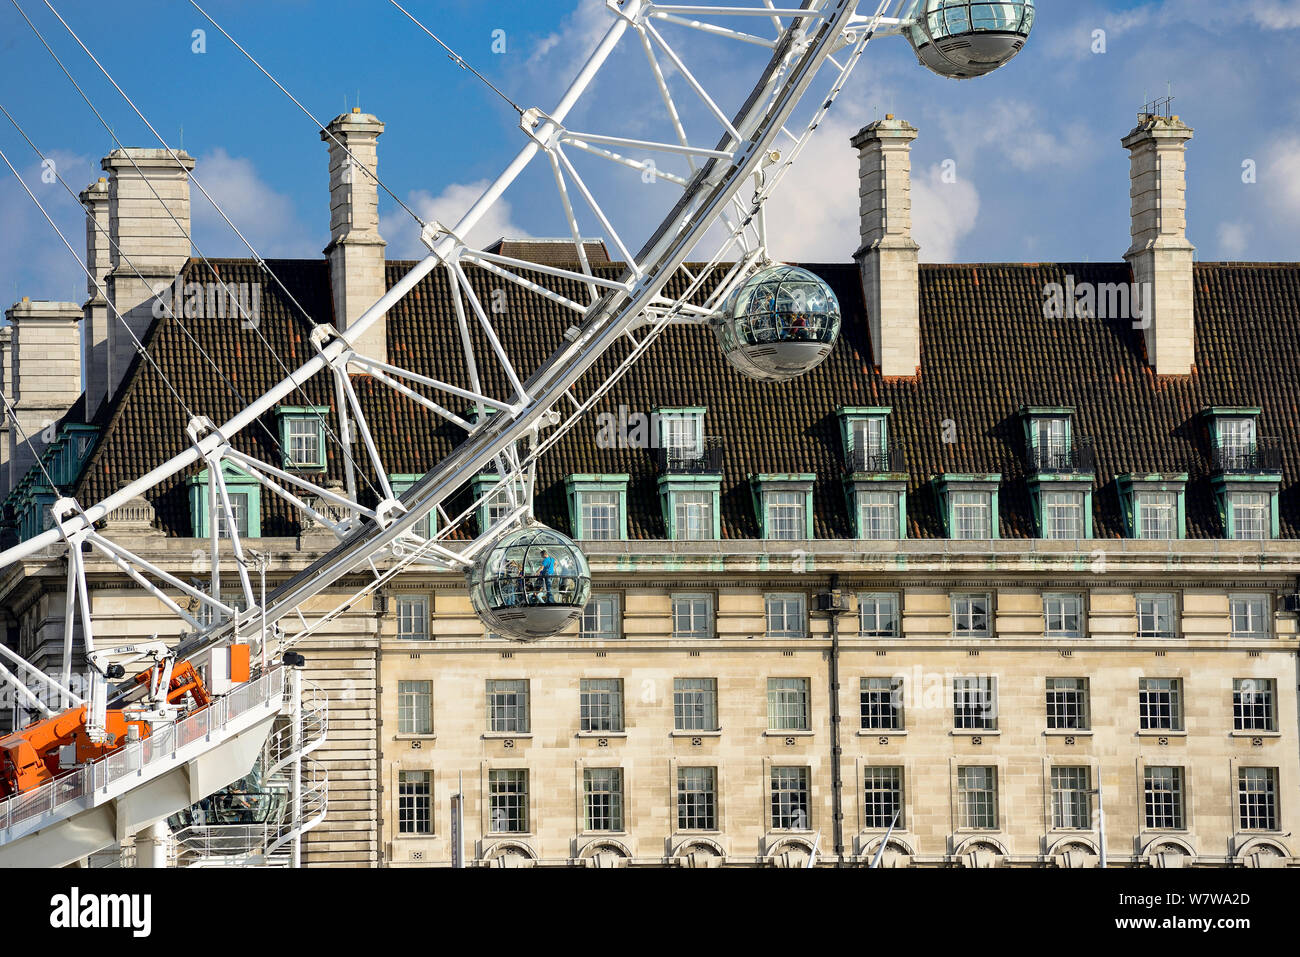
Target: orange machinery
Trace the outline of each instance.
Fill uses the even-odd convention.
[[[98,742],[92,741],[86,729],[90,705],[82,705],[47,718],[0,738],[0,799],[38,787],[54,779],[60,772],[60,750],[69,745],[75,745],[76,762],[80,764],[111,753],[127,743],[130,729],[135,728],[140,738],[149,737],[150,727],[147,721],[128,720],[121,709],[107,709],[103,738]],[[197,708],[206,707],[212,700],[199,674],[189,661],[175,663],[170,680],[166,699],[169,704],[177,704],[188,692]],[[158,666],[154,666],[136,675],[133,684],[148,687]]]

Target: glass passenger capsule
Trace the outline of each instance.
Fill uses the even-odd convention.
[[[569,538],[545,526],[534,524],[504,535],[492,545],[467,574],[471,599],[475,612],[491,632],[520,641],[534,641],[552,636],[562,631],[580,615],[590,595],[591,581],[588,563],[581,549]]]
[[[986,75],[1006,64],[1021,51],[1031,32],[1035,16],[1035,0],[1016,0],[1012,2],[981,2],[977,0],[917,0],[909,15],[913,22],[907,35],[921,63],[934,72],[946,77],[963,79]]]

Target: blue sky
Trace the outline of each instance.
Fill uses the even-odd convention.
[[[856,161],[847,139],[864,123],[891,111],[921,129],[913,153],[916,232],[925,261],[1115,261],[1128,247],[1127,158],[1119,143],[1143,101],[1173,89],[1176,110],[1197,132],[1189,150],[1189,234],[1203,260],[1300,261],[1300,0],[1041,0],[1035,33],[1021,57],[989,78],[959,83],[928,74],[898,38],[874,41],[858,71],[772,206],[770,243],[779,257],[808,261],[849,260],[857,244]],[[514,113],[386,2],[376,0],[208,0],[209,11],[319,118],[327,119],[358,103],[388,124],[380,143],[380,176],[423,214],[451,223],[524,142]],[[310,122],[185,2],[52,0],[164,137],[198,157],[197,176],[263,256],[319,256],[328,238],[326,149]],[[518,103],[548,109],[609,18],[599,0],[412,0],[406,5]],[[93,179],[112,141],[8,2],[0,3],[0,100],[77,190]],[[84,299],[84,276],[6,168],[0,163],[0,298]],[[650,137],[656,103],[636,50],[612,60],[608,81],[570,121],[579,129]],[[124,142],[142,147],[158,144],[39,0],[19,0]],[[664,27],[690,67],[718,89],[724,107],[739,100],[755,48]],[[538,176],[525,176],[474,239],[505,233],[551,236],[564,230],[553,191]],[[0,145],[78,249],[85,244],[78,209],[58,184],[42,183],[37,158],[0,116]],[[619,228],[647,230],[662,207],[664,184],[644,189],[634,173],[591,166],[592,183],[621,190]],[[208,256],[247,255],[247,251],[195,190],[194,240]],[[419,252],[413,228],[386,196],[380,207],[392,259]],[[206,53],[193,53],[193,30],[207,28]],[[505,30],[505,53],[492,51],[495,30]],[[703,116],[699,102],[685,111],[688,127]],[[948,160],[958,175],[949,183],[939,174]],[[1255,183],[1242,182],[1244,162],[1256,170]]]

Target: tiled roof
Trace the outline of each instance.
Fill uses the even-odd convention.
[[[1094,500],[1096,537],[1123,535],[1114,475],[1131,471],[1188,471],[1188,537],[1222,537],[1206,472],[1207,447],[1198,413],[1211,405],[1259,406],[1261,434],[1281,437],[1285,469],[1280,500],[1283,537],[1300,535],[1300,414],[1300,264],[1203,264],[1196,266],[1196,374],[1186,379],[1156,379],[1146,363],[1141,332],[1125,321],[1043,318],[1044,286],[1073,275],[1077,282],[1117,283],[1131,280],[1125,264],[927,265],[921,267],[922,374],[915,379],[883,380],[873,367],[865,307],[856,265],[808,265],[833,286],[845,311],[842,339],[822,366],[790,384],[759,384],[731,371],[705,327],[670,328],[595,410],[616,413],[620,405],[648,414],[658,407],[707,406],[705,430],[725,443],[721,526],[725,538],[758,537],[747,476],[756,473],[816,472],[815,534],[820,538],[852,536],[841,476],[843,456],[836,411],[841,406],[892,406],[891,430],[910,471],[909,536],[926,538],[943,534],[929,478],[941,472],[1001,472],[1001,535],[1033,536],[1018,409],[1025,405],[1074,406],[1076,434],[1095,439],[1098,475]],[[96,501],[184,447],[186,418],[150,367],[137,361],[127,388],[104,417],[106,427],[76,493],[82,502]],[[629,537],[665,537],[651,453],[641,449],[597,448],[597,418],[591,414],[556,446],[540,466],[536,510],[541,520],[568,529],[564,479],[571,473],[629,473]],[[392,363],[439,379],[463,383],[463,357],[443,271],[437,270],[390,313],[388,331]],[[353,378],[391,473],[423,473],[448,452],[463,434],[367,376]],[[196,411],[220,422],[241,407],[173,320],[162,319],[146,345]],[[232,319],[185,319],[185,324],[248,399],[266,390],[284,375],[257,338]],[[554,350],[572,316],[557,305],[510,286],[500,335],[517,368],[532,371]],[[291,312],[280,290],[265,285],[261,329],[290,368],[310,357],[309,323]],[[320,322],[332,318],[325,261],[270,262],[296,299]],[[186,489],[174,480],[154,498],[161,525],[172,535],[190,534]],[[263,535],[293,534],[290,512],[264,493]],[[503,397],[508,393],[484,338],[474,333],[488,391]],[[229,283],[265,280],[252,261],[228,260],[213,263]],[[237,440],[259,456],[274,459],[271,439],[257,428]],[[305,388],[312,404],[333,406],[333,391],[321,376]],[[485,302],[500,282],[485,272],[469,270]],[[580,298],[571,285],[533,273],[532,279]],[[331,444],[330,477],[344,474],[337,449]],[[186,281],[204,281],[205,266],[191,262]],[[412,264],[393,262],[387,268],[391,284]],[[955,443],[944,443],[945,421],[955,428]],[[600,270],[616,277],[616,263]]]

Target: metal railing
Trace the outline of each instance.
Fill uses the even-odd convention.
[[[0,844],[9,839],[8,832],[15,826],[53,812],[66,805],[84,798],[126,776],[143,772],[150,766],[174,755],[179,749],[202,739],[222,728],[232,719],[283,694],[284,676],[283,669],[275,668],[246,683],[202,710],[186,716],[171,725],[156,729],[149,737],[128,744],[97,760],[30,791],[14,795],[0,802]]]
[[[1071,447],[1065,448],[1057,446],[1038,446],[1029,448],[1027,458],[1029,470],[1035,473],[1069,473],[1088,474],[1095,473],[1095,452],[1092,440],[1088,438],[1078,438]]]
[[[1253,445],[1245,447],[1237,446],[1222,447],[1216,446],[1211,449],[1211,461],[1214,472],[1243,473],[1281,472],[1282,468],[1282,450],[1278,439],[1260,437]]]
[[[687,449],[675,447],[654,449],[655,461],[660,474],[700,474],[721,473],[723,469],[723,445],[720,437],[705,437],[702,449]]]
[[[902,448],[897,447],[880,448],[876,447],[856,447],[851,449],[846,456],[848,471],[858,473],[901,473],[907,471]]]

